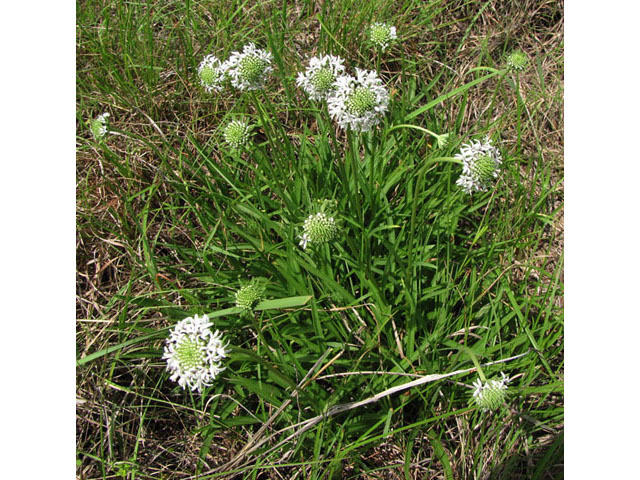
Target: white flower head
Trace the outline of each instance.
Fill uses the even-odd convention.
[[[395,40],[397,39],[396,28],[385,23],[376,22],[369,27],[369,40],[375,47],[383,51]]]
[[[243,119],[241,120],[236,119],[229,122],[224,129],[223,133],[225,141],[231,149],[236,150],[241,148],[247,144],[251,135],[251,126],[248,120]]]
[[[200,64],[198,68],[198,75],[203,86],[207,92],[216,91],[220,91],[225,77],[226,65],[221,62],[215,55],[207,55]]]
[[[176,381],[184,389],[189,388],[193,391],[201,392],[203,387],[211,386],[217,375],[225,369],[221,365],[221,360],[227,356],[226,347],[222,340],[222,334],[218,331],[212,332],[211,328],[212,324],[207,315],[199,316],[185,318],[176,324],[165,344],[163,358],[167,360],[167,368],[171,375],[171,380]]]
[[[96,141],[102,141],[108,132],[108,119],[111,115],[107,112],[100,115],[91,121],[90,129]]]
[[[298,86],[303,88],[312,100],[320,101],[326,98],[336,87],[336,81],[339,76],[343,75],[345,69],[342,58],[330,55],[326,55],[321,57],[314,57],[310,59],[309,65],[305,71],[299,73],[296,81]]]
[[[502,157],[500,151],[492,145],[491,140],[486,136],[482,142],[478,141],[473,141],[469,144],[463,144],[460,152],[454,157],[463,161],[463,172],[456,182],[465,192],[471,194],[475,191],[487,191],[493,183],[499,172],[502,161]]]
[[[299,238],[301,239],[299,243],[300,247],[306,251],[308,244],[317,245],[331,241],[337,234],[337,228],[335,219],[323,212],[317,212],[319,213],[309,215],[309,217],[304,221],[303,228],[303,233]]]
[[[382,115],[388,110],[389,94],[382,82],[375,71],[356,69],[356,77],[345,75],[339,77],[336,81],[336,89],[328,98],[328,107],[330,115],[337,121],[341,128],[364,132],[368,131],[374,126],[380,123]]]
[[[509,379],[502,371],[501,374],[502,378],[499,380],[490,380],[483,384],[479,378],[472,384],[475,387],[472,400],[485,411],[492,410],[496,410],[502,406],[506,398],[506,392]]]
[[[242,53],[236,51],[232,53],[230,57],[224,64],[226,74],[230,77],[232,85],[241,90],[254,90],[261,89],[265,84],[268,74],[274,70],[271,65],[272,59],[272,53],[256,48],[252,42],[244,46]]]

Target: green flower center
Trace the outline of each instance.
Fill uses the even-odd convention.
[[[363,87],[358,87],[349,97],[346,102],[347,109],[351,114],[360,116],[367,112],[374,111],[376,104],[376,95],[370,90]]]
[[[490,155],[483,155],[477,159],[471,168],[473,174],[479,181],[481,183],[485,184],[490,182],[494,178],[494,174],[497,169],[497,166]]]
[[[264,290],[263,286],[256,283],[252,283],[239,289],[236,294],[236,306],[242,309],[247,311],[252,309],[262,298]]]
[[[497,410],[503,405],[506,398],[506,390],[494,385],[490,385],[484,388],[479,396],[475,397],[476,404],[486,409],[491,410]]]
[[[107,122],[106,118],[98,118],[91,121],[90,128],[93,135],[96,140],[102,140],[107,132]]]
[[[94,136],[98,138],[102,136],[103,124],[100,120],[93,120],[91,125],[91,129]]]
[[[259,82],[268,64],[268,62],[255,55],[248,55],[240,60],[238,69],[239,71],[239,76],[245,81],[251,84]]]
[[[228,124],[224,131],[225,141],[232,146],[237,148],[245,144],[247,140],[248,136],[248,126],[242,122],[238,121],[233,121]]]
[[[199,340],[193,340],[189,338],[185,338],[177,345],[175,350],[178,361],[180,365],[183,369],[200,368],[204,364],[205,356],[203,351],[204,343]]]
[[[391,39],[391,34],[390,27],[386,25],[373,25],[371,28],[370,35],[371,41],[378,46],[382,46],[388,43]]]
[[[330,68],[325,67],[319,70],[314,74],[310,80],[310,82],[313,86],[318,92],[325,92],[331,89],[335,81],[335,77],[332,72]]]
[[[337,232],[335,222],[330,220],[326,215],[322,214],[318,215],[315,215],[309,218],[305,224],[304,233],[306,233],[311,243],[322,243],[327,242],[333,239]]]
[[[199,75],[201,80],[205,85],[209,86],[213,84],[218,80],[219,76],[216,70],[210,66],[205,66],[200,70]]]

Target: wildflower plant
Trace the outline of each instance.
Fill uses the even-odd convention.
[[[299,73],[296,82],[299,87],[303,88],[312,100],[320,101],[326,99],[331,92],[336,88],[336,81],[339,76],[343,75],[345,69],[342,58],[330,55],[326,55],[319,57],[314,57],[310,59],[309,64],[305,71]]]
[[[217,375],[225,369],[221,365],[221,360],[227,356],[226,346],[223,342],[221,334],[217,329],[214,333],[211,329],[212,324],[207,315],[200,316],[196,315],[182,320],[172,329],[170,335],[165,344],[163,357],[167,362],[167,370],[171,373],[171,381],[176,381],[184,389],[188,388],[193,391],[201,392],[204,387],[211,386]]]
[[[386,50],[397,38],[396,30],[395,26],[392,26],[385,23],[375,22],[369,27],[369,40],[374,47],[382,51]]]
[[[108,132],[108,119],[111,115],[107,112],[98,116],[98,117],[91,121],[90,128],[93,136],[96,141],[102,141],[105,137]]]
[[[251,137],[251,132],[252,126],[248,119],[234,119],[227,124],[224,129],[223,132],[224,139],[227,145],[233,150],[239,150],[247,145]]]
[[[467,36],[450,33],[471,31],[483,4],[471,5],[463,22],[439,26],[438,63],[423,54],[399,55],[405,36],[455,13],[456,6],[420,9],[420,18],[387,16],[391,10],[366,4],[358,15],[344,15],[345,3],[322,9],[321,28],[310,38],[303,31],[305,25],[318,25],[318,8],[267,8],[260,4],[232,18],[198,11],[191,21],[180,21],[172,11],[150,15],[142,8],[108,10],[87,1],[87,8],[79,9],[77,112],[84,112],[78,147],[78,215],[81,240],[101,237],[117,246],[106,250],[102,270],[89,262],[95,242],[79,241],[79,274],[105,281],[80,282],[77,367],[80,436],[78,470],[93,478],[106,471],[152,478],[161,468],[170,476],[248,476],[272,457],[305,466],[313,458],[316,478],[341,475],[335,456],[375,477],[377,465],[361,464],[360,451],[347,448],[342,421],[366,416],[366,421],[350,421],[348,437],[371,448],[408,444],[425,429],[414,419],[433,417],[432,405],[423,399],[443,398],[436,413],[446,416],[470,409],[483,424],[465,450],[469,458],[485,459],[481,469],[498,472],[502,459],[526,455],[527,437],[538,438],[549,428],[562,433],[562,261],[525,258],[521,269],[540,272],[525,288],[514,288],[512,276],[492,273],[507,260],[557,244],[562,232],[552,228],[562,201],[558,159],[545,153],[558,136],[553,119],[562,114],[551,80],[562,68],[562,53],[548,40],[544,91],[554,99],[541,111],[532,95],[521,96],[520,77],[533,70],[534,57],[544,54],[529,37],[517,41],[537,50],[501,51],[497,69],[477,58],[482,48],[468,48]],[[121,72],[122,56],[107,53],[128,38],[128,64],[190,66],[191,88],[217,102],[185,102],[184,87],[165,78],[173,72],[137,67],[134,77],[115,74],[106,79],[95,72]],[[159,439],[157,456],[123,463],[138,447],[140,435],[118,435],[121,444],[112,452],[92,430],[137,432]],[[526,427],[510,429],[506,448],[495,450],[496,424],[510,406],[516,407]],[[100,378],[114,372],[128,392],[119,404],[99,399]],[[207,315],[189,313],[164,324],[172,328],[156,331],[159,320],[146,321],[150,313],[163,317],[176,311],[171,302],[205,305]],[[460,435],[444,422],[430,422],[429,429],[447,451],[456,451]],[[508,202],[486,203],[498,180],[520,185],[521,179],[536,188],[510,188]],[[535,304],[542,313],[525,332],[517,320],[495,323]],[[226,441],[246,445],[243,454],[205,465]],[[530,402],[524,397],[541,389],[523,389],[516,405],[513,371],[525,371],[521,384],[548,385]],[[483,338],[456,343],[454,362],[442,361],[457,334],[477,327]],[[171,40],[186,39],[186,48],[165,48],[139,37],[140,32]],[[484,137],[487,125],[513,126],[504,143]],[[215,37],[235,42],[194,56],[192,49]],[[116,223],[107,223],[95,193],[105,192]],[[95,320],[102,305],[121,320],[107,326]],[[462,462],[452,466],[458,477],[472,477],[478,466]],[[508,301],[470,303],[492,293],[508,292]],[[372,425],[392,427],[397,435],[371,437]],[[134,107],[139,121],[123,122],[116,112]],[[542,156],[548,161],[516,166],[516,159]],[[120,256],[118,245],[138,245],[141,251]],[[539,474],[538,465],[524,465],[523,477]],[[276,464],[273,474],[286,477],[291,468]],[[468,75],[447,65],[476,65]],[[190,448],[195,433],[201,435],[202,450]],[[168,398],[175,412],[156,408]],[[440,477],[448,462],[433,465]],[[549,8],[544,18],[562,18]],[[299,63],[292,48],[307,56]],[[473,94],[474,115],[466,115]],[[399,392],[412,393],[396,403]],[[535,353],[527,348],[535,336]],[[109,291],[123,294],[109,300]]]
[[[510,379],[501,371],[501,379],[497,380],[493,379],[483,383],[481,379],[479,378],[473,383],[474,389],[472,401],[484,411],[494,411],[503,406],[507,396],[507,385]]]
[[[499,173],[502,160],[501,152],[493,145],[488,137],[485,137],[483,141],[473,141],[468,144],[463,144],[459,153],[455,155],[456,159],[461,160],[463,168],[463,172],[456,182],[466,193],[471,194],[475,192],[486,191],[492,186]]]
[[[258,303],[263,300],[266,287],[266,283],[261,279],[253,279],[251,282],[241,287],[235,294],[235,303],[236,307],[241,309],[245,313],[251,312]]]
[[[529,60],[526,54],[520,50],[516,50],[507,56],[506,64],[509,71],[515,72],[519,72],[524,70],[528,67]]]
[[[359,69],[356,69],[356,77],[345,75],[339,77],[336,81],[336,89],[328,98],[328,107],[330,115],[336,120],[341,128],[363,132],[369,131],[374,126],[380,123],[382,116],[386,113],[389,103],[389,94],[376,72]]]
[[[230,79],[233,86],[241,90],[257,90],[263,88],[269,74],[273,71],[272,62],[272,54],[264,50],[259,49],[252,43],[244,46],[242,53],[238,52],[233,52],[229,59],[224,64],[224,68],[227,75]]]

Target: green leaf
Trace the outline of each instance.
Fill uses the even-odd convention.
[[[314,296],[296,296],[294,297],[289,297],[278,299],[266,300],[258,304],[254,309],[260,311],[265,310],[280,309],[296,307],[304,305]]]
[[[502,72],[496,70],[491,73],[467,83],[449,92],[438,97],[432,101],[407,115],[405,119],[407,121],[412,119],[427,111],[446,100],[466,91],[472,87],[489,79]]]
[[[110,346],[86,356],[76,361],[76,367],[81,366],[96,359],[106,355],[120,350],[128,346],[159,338],[163,336],[170,327],[166,327],[148,335],[144,335],[124,342],[116,345]]]
[[[427,435],[434,450],[434,453],[442,465],[444,470],[445,478],[447,480],[453,480],[453,472],[450,464],[450,460],[443,447],[441,442],[436,436],[434,432],[428,430]]]

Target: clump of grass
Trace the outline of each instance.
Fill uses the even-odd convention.
[[[552,469],[562,431],[562,365],[561,258],[554,254],[554,220],[561,210],[556,168],[548,159],[541,119],[547,113],[529,99],[546,95],[546,84],[532,90],[528,70],[515,77],[506,74],[501,47],[474,43],[480,18],[491,19],[497,6],[371,2],[357,11],[343,1],[317,6],[301,1],[292,8],[257,2],[229,13],[224,4],[181,6],[171,3],[154,12],[141,4],[115,4],[109,18],[96,8],[83,9],[78,18],[78,118],[107,107],[113,112],[109,142],[95,142],[85,127],[79,129],[79,217],[78,426],[79,476],[159,476],[182,478],[198,474],[248,475],[275,471],[287,477],[302,469],[308,477],[398,475],[487,476],[491,474],[531,476]],[[389,93],[389,106],[365,132],[338,129],[323,99],[308,101],[294,81],[303,61],[316,50],[342,56],[348,71],[373,70]],[[206,312],[232,345],[223,372],[199,394],[175,388],[166,371],[162,348],[170,328],[185,318]],[[252,82],[262,88],[245,92],[201,88],[197,60],[210,51],[223,58],[247,43],[249,37],[273,55],[273,72]],[[463,168],[456,156],[465,143],[489,133],[502,153],[501,171],[488,190],[468,197],[456,184]],[[505,408],[490,413],[470,403],[477,368],[492,379],[502,370],[511,378]],[[372,64],[361,48],[373,12],[401,27],[402,40]],[[209,142],[210,136],[241,114],[256,119],[251,151],[231,156],[225,143]],[[332,206],[316,249],[302,249],[303,223],[324,199]],[[308,52],[297,52],[296,40],[313,21],[321,24]],[[270,279],[238,306],[237,293],[248,286],[241,278]],[[370,111],[363,91],[360,100],[352,99],[351,115]],[[521,40],[522,47],[533,57],[535,50]],[[339,229],[326,224],[330,217],[339,222]]]

